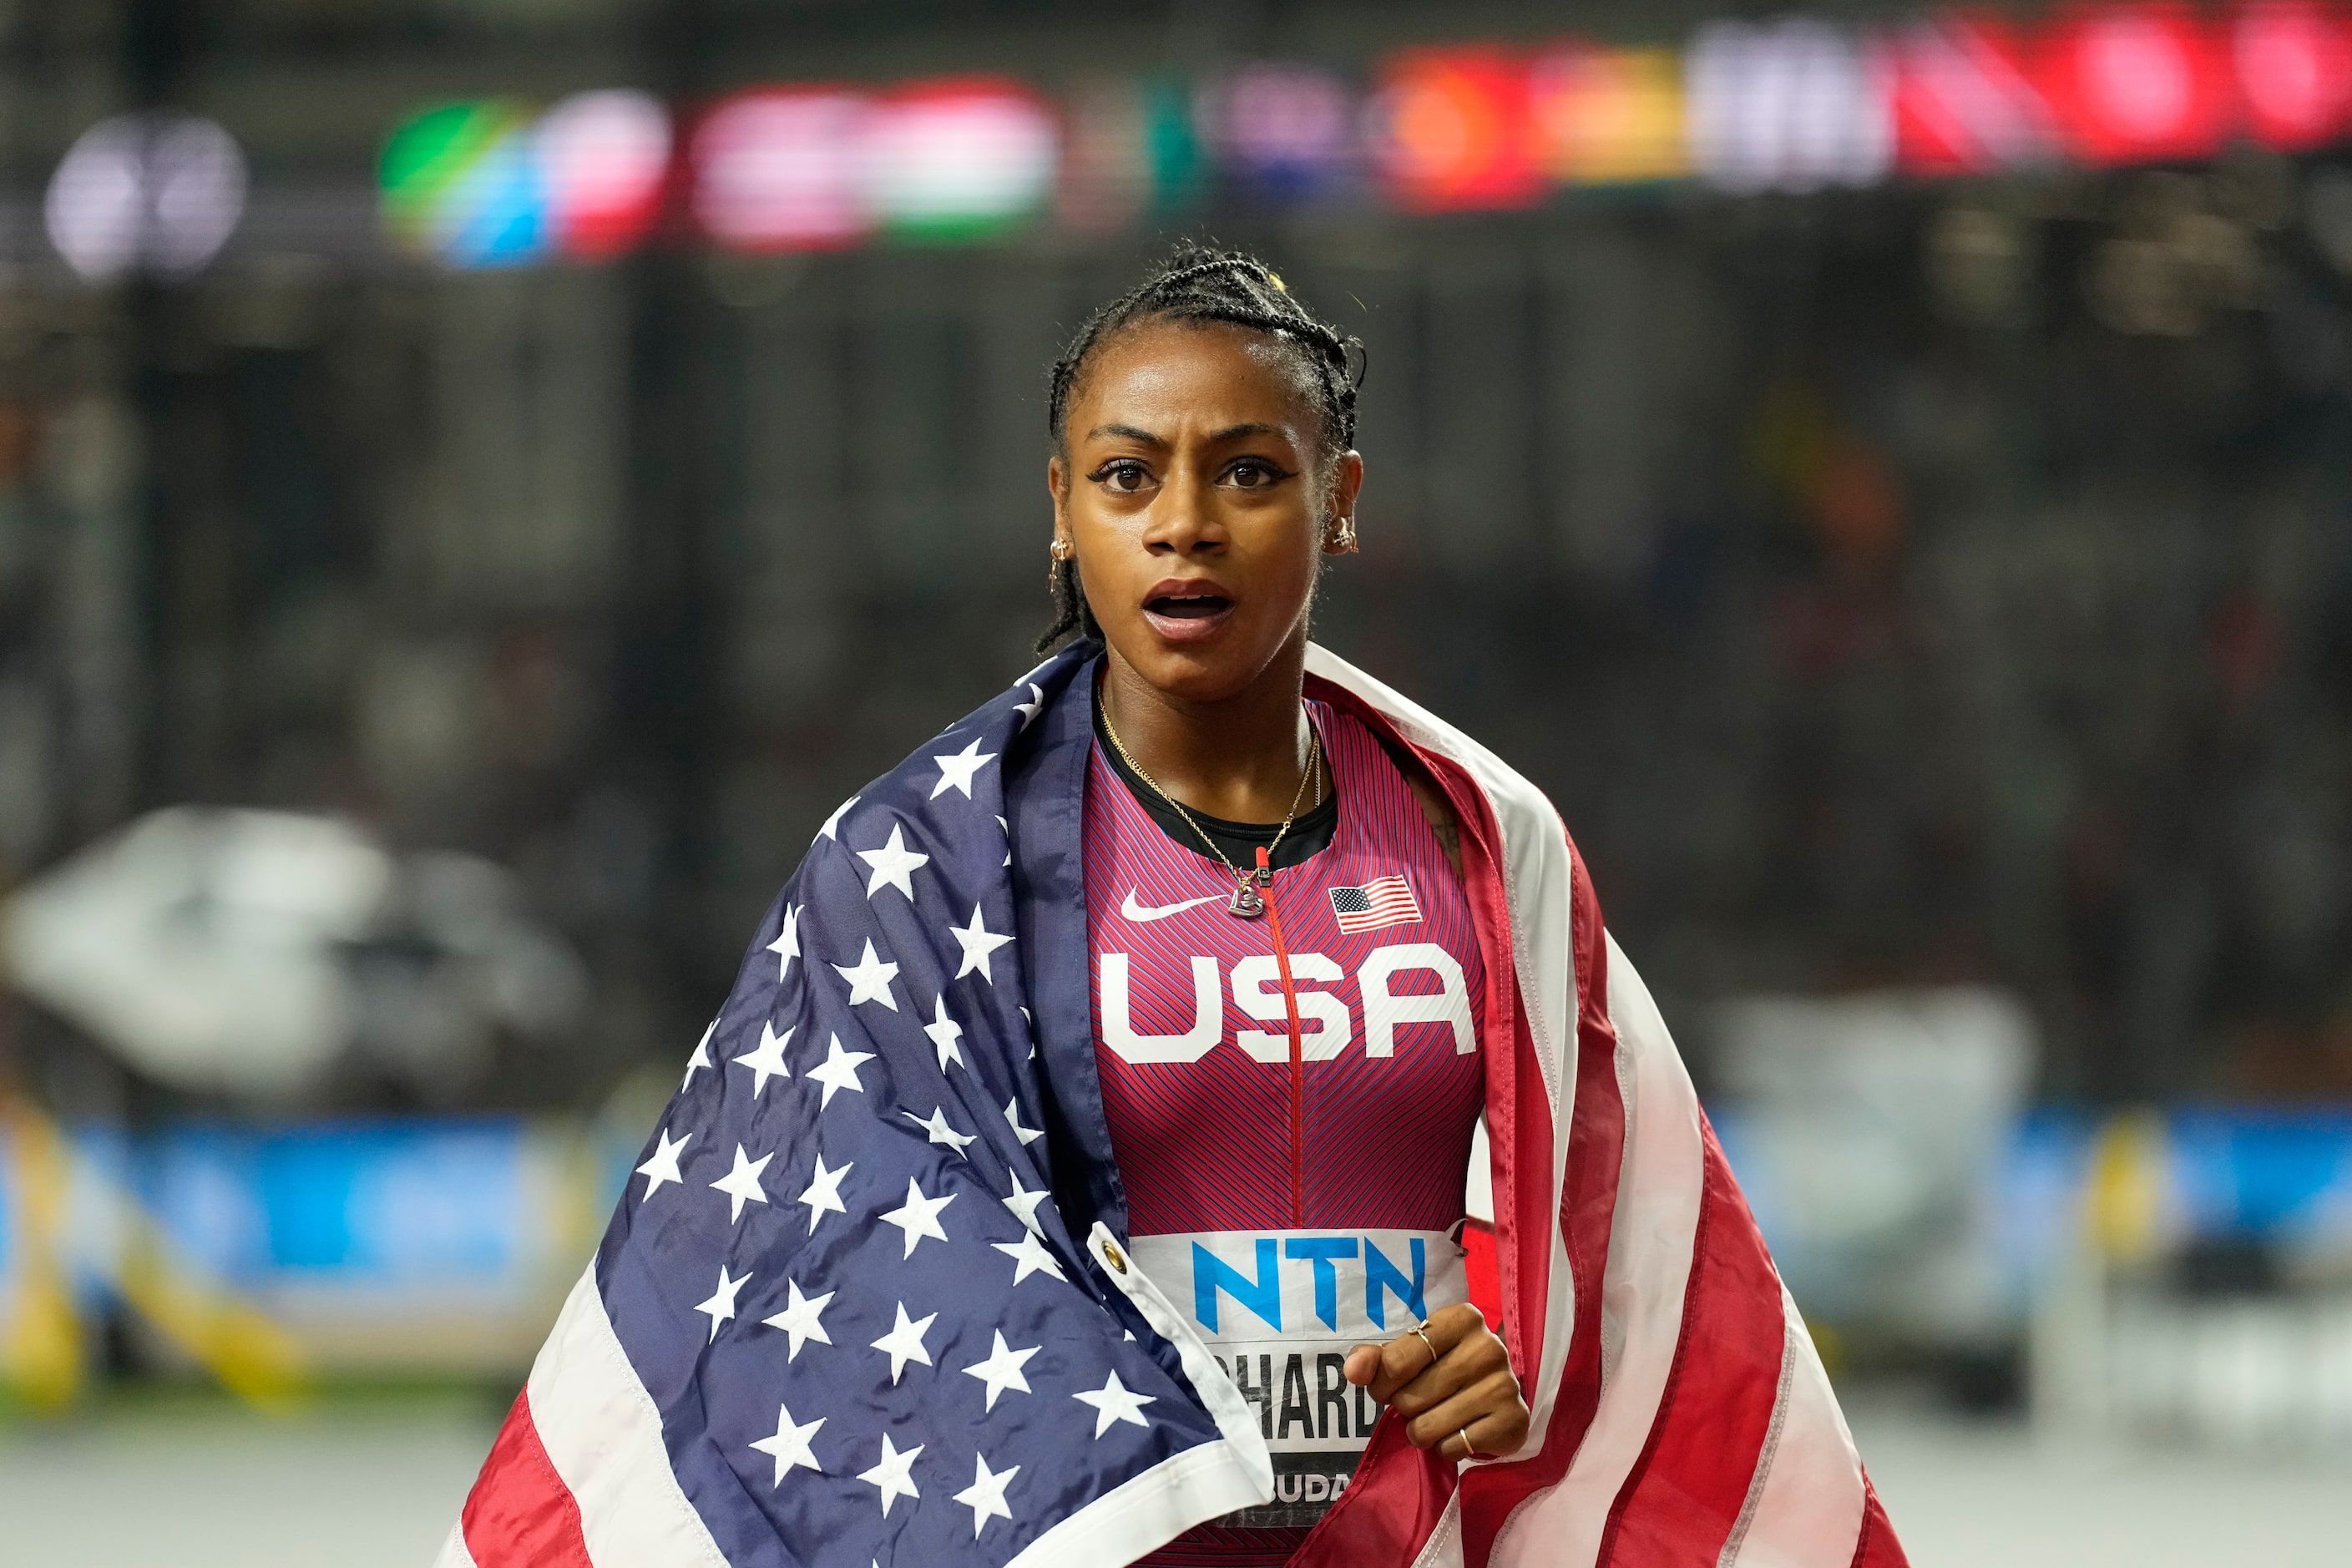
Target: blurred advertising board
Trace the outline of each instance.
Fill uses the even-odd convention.
[[[59,1306],[84,1329],[120,1307],[166,1360],[195,1360],[236,1381],[215,1356],[274,1359],[301,1380],[358,1373],[519,1374],[591,1251],[604,1209],[625,1172],[625,1150],[601,1153],[587,1131],[507,1118],[390,1119],[257,1127],[197,1122],[132,1138],[105,1128],[48,1133],[34,1119],[18,1115],[0,1133],[0,1346],[19,1345],[6,1375],[17,1384],[55,1373],[56,1344],[24,1349],[30,1336],[53,1335]],[[230,1318],[246,1324],[242,1342],[222,1337]]]

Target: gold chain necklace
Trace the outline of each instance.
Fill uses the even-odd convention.
[[[1255,888],[1271,882],[1270,858],[1296,818],[1309,781],[1318,779],[1320,752],[1320,734],[1310,722],[1310,753],[1294,800],[1278,830],[1265,852],[1269,863],[1247,873],[1237,868],[1188,811],[1135,761],[1117,731],[1106,707],[1101,709],[1104,729],[1125,764],[1180,815],[1234,879],[1235,889],[1227,911],[1239,918],[1253,919],[1263,913],[1265,905]],[[1314,804],[1319,805],[1325,795],[1318,782]]]

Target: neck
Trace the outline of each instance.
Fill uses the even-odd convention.
[[[1305,648],[1303,635],[1286,646],[1257,678],[1234,694],[1205,701],[1155,688],[1114,649],[1108,649],[1100,694],[1107,716],[1133,761],[1177,801],[1189,808],[1234,822],[1282,822],[1298,799],[1311,737],[1301,707]]]

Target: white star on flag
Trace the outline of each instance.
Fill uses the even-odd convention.
[[[1017,1171],[1011,1173],[1014,1190],[1012,1196],[1000,1200],[1032,1235],[1043,1235],[1035,1216],[1037,1206],[1050,1195],[1045,1189],[1025,1189]]]
[[[1139,1414],[1141,1406],[1156,1402],[1154,1397],[1134,1394],[1124,1387],[1116,1372],[1112,1370],[1104,1387],[1097,1391],[1076,1393],[1072,1397],[1095,1408],[1098,1415],[1094,1436],[1098,1439],[1116,1423],[1124,1422],[1148,1428],[1148,1424]]]
[[[834,839],[838,843],[837,829],[845,815],[860,797],[853,796],[841,803],[821,826],[817,837]]]
[[[1045,695],[1040,686],[1033,682],[1025,683],[1033,696],[1033,700],[1014,704],[1014,710],[1023,715],[1021,727],[1024,730],[1038,715],[1044,704]]]
[[[809,1231],[812,1235],[824,1212],[846,1213],[839,1194],[840,1183],[845,1174],[853,1168],[855,1162],[846,1163],[840,1168],[827,1169],[821,1152],[816,1155],[814,1169],[810,1186],[795,1200],[810,1208]]]
[[[910,1258],[919,1240],[929,1237],[949,1240],[937,1216],[958,1195],[950,1192],[934,1199],[922,1195],[915,1179],[910,1177],[906,1203],[899,1208],[878,1216],[885,1222],[901,1228],[905,1237],[905,1248],[902,1258]]]
[[[794,1031],[788,1027],[780,1036],[775,1032],[771,1022],[763,1021],[761,1026],[761,1040],[757,1047],[732,1059],[734,1064],[747,1067],[755,1072],[754,1096],[756,1100],[762,1092],[769,1078],[778,1076],[789,1079],[792,1075],[783,1058],[782,1049]]]
[[[706,1028],[690,1055],[681,1085],[681,1094],[689,1087],[695,1071],[715,1066],[707,1047],[715,1031],[718,1019],[714,1018]]]
[[[961,1369],[965,1373],[984,1382],[987,1390],[984,1409],[991,1412],[1000,1394],[1009,1387],[1027,1394],[1032,1392],[1023,1370],[1026,1363],[1042,1347],[1034,1346],[1020,1351],[1012,1351],[1000,1329],[994,1331],[992,1351],[990,1356],[982,1362]]]
[[[772,1436],[753,1441],[749,1447],[773,1457],[774,1473],[771,1488],[780,1485],[786,1473],[793,1468],[804,1468],[823,1473],[814,1456],[811,1441],[826,1418],[821,1418],[804,1425],[794,1424],[788,1407],[780,1405],[777,1431]]]
[[[911,1360],[929,1366],[934,1363],[921,1339],[939,1314],[935,1312],[916,1321],[909,1321],[902,1300],[896,1306],[896,1323],[890,1331],[872,1343],[871,1348],[888,1353],[892,1363],[892,1384],[896,1386],[906,1363]]]
[[[785,1331],[789,1337],[787,1363],[796,1360],[799,1350],[810,1340],[829,1345],[834,1343],[820,1321],[820,1315],[835,1293],[828,1292],[813,1298],[804,1296],[796,1280],[788,1280],[789,1300],[787,1310],[761,1320],[765,1325]]]
[[[1009,840],[1009,824],[1003,816],[997,816],[1000,828],[1007,835],[1007,843],[1005,856],[1001,865],[1008,867],[1012,864],[1012,856]]]
[[[935,1001],[935,1021],[923,1026],[923,1032],[932,1040],[938,1055],[940,1068],[943,1075],[951,1062],[961,1065],[962,1061],[959,1043],[963,1034],[961,1026],[950,1016],[945,1007],[943,993]]]
[[[971,1507],[974,1517],[974,1538],[978,1539],[989,1517],[1001,1517],[1010,1521],[1013,1516],[1004,1500],[1005,1487],[1022,1467],[1014,1465],[1000,1472],[992,1472],[983,1456],[975,1452],[976,1476],[971,1486],[953,1495],[952,1501]]]
[[[1019,1120],[1016,1097],[1009,1100],[1004,1111],[1007,1121],[1021,1144],[1024,1147],[1044,1135],[1043,1131],[1024,1128]]]
[[[974,738],[962,752],[952,756],[935,756],[931,760],[941,768],[941,775],[929,798],[936,798],[952,786],[970,799],[974,776],[981,766],[994,759],[996,753],[980,753],[980,741]]]
[[[1025,1232],[1017,1243],[991,1244],[993,1248],[1013,1258],[1016,1264],[1016,1271],[1013,1283],[1017,1286],[1033,1273],[1043,1271],[1050,1274],[1056,1279],[1066,1280],[1066,1277],[1058,1263],[1044,1247],[1036,1234]]]
[[[946,1124],[943,1108],[936,1108],[933,1116],[928,1120],[918,1117],[911,1111],[902,1111],[903,1115],[926,1130],[929,1142],[951,1148],[961,1157],[968,1158],[963,1152],[966,1146],[976,1140],[976,1135],[959,1134]]]
[[[929,857],[908,850],[904,844],[902,825],[894,823],[887,841],[881,848],[856,853],[873,868],[866,891],[870,900],[885,886],[896,887],[907,899],[912,900],[911,873],[929,862]]]
[[[784,908],[780,933],[765,949],[777,954],[779,961],[778,984],[782,984],[786,977],[792,961],[800,956],[797,931],[798,919],[803,908],[787,902]]]
[[[650,1158],[635,1169],[636,1173],[649,1177],[648,1184],[641,1199],[648,1199],[665,1182],[682,1184],[683,1179],[678,1162],[678,1154],[696,1134],[690,1131],[673,1142],[665,1130],[657,1130],[657,1147]]]
[[[750,1161],[742,1145],[739,1143],[736,1148],[733,1167],[726,1175],[709,1184],[710,1187],[728,1194],[731,1203],[730,1224],[739,1221],[746,1201],[766,1204],[769,1200],[757,1181],[760,1173],[773,1157],[772,1153],[761,1156],[757,1162]]]
[[[716,1333],[721,1323],[736,1316],[736,1296],[751,1277],[749,1272],[742,1278],[731,1278],[726,1267],[722,1264],[717,1287],[712,1296],[693,1309],[710,1317],[709,1341],[715,1342]]]
[[[865,941],[862,957],[857,963],[847,966],[830,964],[851,987],[848,1002],[849,1006],[877,1001],[893,1013],[898,1009],[888,986],[899,970],[897,963],[879,961],[872,938]]]
[[[872,1058],[876,1053],[844,1051],[836,1035],[829,1037],[826,1060],[806,1073],[809,1079],[824,1086],[821,1100],[821,1109],[827,1105],[835,1091],[843,1089],[864,1093],[863,1086],[858,1075],[858,1065]]]
[[[897,1496],[902,1495],[919,1499],[919,1492],[910,1478],[911,1464],[923,1450],[922,1444],[902,1452],[895,1449],[887,1433],[882,1436],[882,1454],[877,1465],[860,1474],[857,1479],[878,1487],[882,1512],[887,1517]]]
[[[961,961],[955,977],[959,978],[977,969],[992,985],[991,955],[994,950],[1013,941],[1012,935],[1001,935],[988,931],[983,925],[982,906],[975,903],[970,928],[958,928],[951,923],[948,929],[961,948]]]

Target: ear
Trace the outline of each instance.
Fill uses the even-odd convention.
[[[1351,448],[1341,456],[1335,465],[1328,492],[1324,552],[1328,554],[1353,553],[1357,548],[1354,521],[1365,471],[1360,453]]]
[[[1057,538],[1066,538],[1068,534],[1066,513],[1067,489],[1066,485],[1067,474],[1063,458],[1057,454],[1048,458],[1046,476],[1049,493],[1053,505],[1055,530]]]

